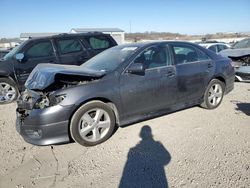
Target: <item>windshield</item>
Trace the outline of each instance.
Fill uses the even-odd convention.
[[[5,60],[12,58],[14,54],[15,54],[24,46],[25,42],[23,42],[18,46],[14,47],[10,52],[6,54],[3,58]]]
[[[244,39],[236,43],[231,47],[233,48],[250,48],[250,39]]]
[[[137,47],[131,47],[133,46],[126,47],[122,46],[118,46],[109,49],[97,55],[80,66],[83,68],[92,69],[92,70],[109,72],[113,71],[117,68],[118,68],[120,64],[121,64],[132,55],[136,51]]]

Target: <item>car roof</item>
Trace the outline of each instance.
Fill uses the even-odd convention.
[[[119,45],[121,47],[142,47],[154,45],[165,44],[175,43],[176,44],[190,44],[196,46],[198,45],[190,42],[184,41],[176,41],[164,40],[162,41],[152,41],[142,42],[130,43]]]
[[[108,35],[110,34],[105,34],[101,32],[88,32],[86,33],[63,33],[55,35],[42,37],[32,38],[28,39],[31,41],[33,41],[41,39],[52,39],[57,38],[55,39],[60,38],[70,37],[81,36],[97,36],[104,35]]]
[[[230,46],[224,43],[199,43],[200,46],[208,48],[214,45],[219,45]]]

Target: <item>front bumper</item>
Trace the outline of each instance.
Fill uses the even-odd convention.
[[[26,142],[36,145],[49,145],[53,144],[66,143],[70,141],[69,132],[68,133],[69,127],[69,120],[74,109],[74,105],[70,106],[63,106],[58,105],[50,107],[44,109],[40,109],[26,110],[19,108],[17,108],[16,115],[17,115],[16,122],[16,129]]]
[[[236,75],[235,76],[238,81],[243,82],[250,82],[250,73],[246,73],[236,72]]]
[[[250,82],[250,66],[239,66],[241,67],[236,67],[235,70],[235,74],[236,80],[244,82]]]

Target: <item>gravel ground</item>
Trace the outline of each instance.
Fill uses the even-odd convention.
[[[86,148],[74,143],[62,145],[38,147],[25,143],[15,130],[15,104],[0,106],[0,187],[43,187],[101,187],[105,188],[110,187],[183,187],[250,187],[250,83],[236,83],[235,88],[230,94],[226,95],[220,107],[214,110],[207,110],[197,107],[191,108],[120,129],[106,142],[98,146]]]

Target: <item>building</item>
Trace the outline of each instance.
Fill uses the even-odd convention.
[[[50,36],[59,34],[61,33],[21,33],[20,35],[20,39],[23,40],[28,40],[30,38],[36,38]]]
[[[122,30],[118,28],[72,28],[70,31],[70,33],[79,33],[96,32],[101,32],[106,34],[110,34],[116,41],[119,45],[120,44],[124,43],[125,37],[125,32]]]
[[[19,43],[17,42],[6,42],[4,43],[0,43],[0,50],[5,50],[14,48],[14,47],[19,45]]]

